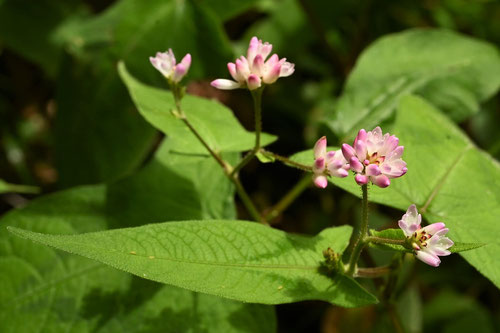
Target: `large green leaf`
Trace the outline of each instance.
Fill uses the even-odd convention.
[[[173,97],[171,92],[148,86],[138,81],[128,73],[124,64],[120,63],[119,72],[141,114],[154,126],[169,136],[173,149],[180,152],[208,154],[206,149],[184,123],[170,112],[175,109]],[[248,150],[254,146],[255,140],[254,134],[245,130],[237,120],[229,109],[215,101],[187,95],[182,99],[182,107],[188,119],[212,149],[219,152],[236,152]],[[262,134],[261,140],[263,145],[269,144],[275,140],[274,136]]]
[[[115,63],[123,58],[132,71],[148,82],[160,82],[162,77],[151,65],[148,58],[156,53],[171,47],[179,57],[190,51],[194,60],[188,76],[195,77],[204,77],[226,72],[225,62],[231,58],[229,43],[222,30],[222,25],[201,2],[195,1],[154,0],[145,2],[141,0],[120,0],[111,6],[101,14],[88,18],[70,21],[58,28],[57,35],[63,40],[69,53],[75,57],[73,62],[68,60],[62,70],[57,92],[58,110],[56,128],[56,155],[61,187],[117,180],[138,167],[150,147],[151,139],[154,132],[133,108],[117,75]]]
[[[371,185],[368,198],[372,201],[405,210],[412,204],[416,204],[420,213],[430,222],[444,221],[450,229],[449,236],[454,241],[468,243],[485,243],[483,247],[462,253],[463,257],[500,288],[500,259],[497,254],[500,250],[500,243],[497,236],[500,231],[500,226],[497,222],[497,218],[500,214],[500,166],[492,157],[479,150],[456,125],[423,99],[411,95],[402,99],[396,115],[396,120],[392,133],[399,137],[400,143],[406,147],[403,158],[408,163],[408,173],[401,178],[393,179],[390,186],[385,190]],[[333,183],[358,196],[362,193],[352,176],[343,179],[335,178],[330,179]],[[312,151],[301,153],[294,158],[302,162],[312,160]]]
[[[87,11],[82,1],[78,0],[58,1],[60,0],[39,0],[35,1],[25,0],[7,0],[0,2],[0,40],[2,44],[13,50],[22,56],[42,67],[46,73],[52,76],[56,75],[61,57],[63,53],[64,40],[58,37],[57,31],[65,22],[77,19],[86,15]]]
[[[59,186],[64,188],[81,184],[89,184],[116,180],[130,173],[140,165],[151,148],[155,131],[134,109],[127,97],[127,92],[120,81],[114,65],[104,60],[93,63],[78,63],[74,60],[67,57],[58,80],[58,85],[56,91],[56,98],[58,109],[55,125],[55,154],[59,177]]]
[[[123,313],[109,321],[97,333],[134,332],[138,333],[147,332],[215,332],[260,332],[271,333],[276,332],[276,321],[272,307],[256,304],[249,304],[223,299],[209,295],[196,293],[186,290],[169,286],[164,286],[153,295],[150,299],[128,313]],[[153,282],[142,280],[152,284]]]
[[[197,329],[210,332],[274,332],[275,322],[272,308],[223,300],[213,296],[201,295],[169,286],[161,287],[156,283],[131,276],[80,257],[63,255],[49,248],[14,238],[6,232],[5,225],[16,226],[42,232],[63,234],[103,230],[109,222],[122,222],[128,215],[130,225],[174,218],[180,219],[233,216],[232,186],[222,173],[219,166],[210,157],[181,155],[168,151],[168,142],[160,148],[152,162],[137,174],[107,187],[102,185],[76,188],[40,198],[32,202],[27,208],[9,213],[0,222],[0,278],[3,287],[0,293],[0,332],[31,332],[37,329],[46,331],[113,332],[127,328],[126,332],[182,332]]]
[[[224,32],[222,22],[207,8],[204,2],[191,0],[180,1],[172,0],[150,0],[146,2],[141,0],[122,0],[116,2],[101,14],[68,27],[67,38],[70,49],[75,54],[82,57],[86,57],[101,53],[111,53],[112,59],[123,59],[131,71],[147,82],[160,82],[161,75],[150,65],[149,57],[161,51],[172,48],[178,59],[188,52],[192,55],[193,61],[188,76],[198,78],[226,74],[228,69],[225,65],[232,57],[229,41]]]
[[[44,232],[65,233],[82,232],[103,229],[106,223],[105,186],[88,186],[65,191],[36,200],[25,209],[13,212],[4,217],[0,223],[0,279],[2,283],[0,294],[0,331],[8,333],[41,331],[54,332],[68,331],[85,332],[184,332],[199,326],[208,332],[273,332],[275,325],[272,308],[239,303],[206,295],[201,295],[169,286],[162,287],[155,283],[141,279],[78,256],[66,255],[52,249],[19,239],[8,234],[5,225],[14,225]],[[263,322],[253,322],[254,317],[259,318]]]
[[[171,151],[171,143],[167,139],[159,148],[153,160],[145,167],[134,175],[109,185],[107,191],[107,207],[113,227],[135,226],[147,223],[171,220],[223,218],[236,218],[234,203],[234,187],[215,160],[211,156],[182,154]],[[238,157],[236,153],[230,153],[223,156],[231,163],[236,162]]]
[[[25,209],[13,211],[1,219],[0,226],[0,278],[2,285],[0,292],[0,331],[5,332],[62,331],[74,329],[86,332],[91,330],[97,323],[91,320],[87,321],[80,312],[86,295],[93,291],[103,293],[122,293],[127,290],[131,280],[130,276],[83,258],[61,254],[48,248],[21,241],[10,236],[5,228],[6,225],[13,225],[43,232],[68,233],[91,231],[105,229],[104,201],[106,189],[102,186],[95,186],[66,191],[36,200]]]
[[[353,280],[340,274],[329,274],[322,269],[322,251],[329,247],[340,254],[348,244],[351,228],[347,226],[326,229],[316,237],[308,237],[293,235],[255,223],[240,221],[212,220],[202,221],[170,222],[139,227],[76,235],[50,235],[14,228],[8,229],[16,235],[96,260],[145,278],[197,291],[243,301],[270,304],[287,303],[310,299],[318,299],[348,307],[365,305],[376,302],[376,298],[367,292]]]
[[[351,135],[361,128],[372,128],[392,114],[402,96],[415,92],[427,98],[455,120],[461,120],[479,110],[479,103],[491,97],[500,87],[500,57],[497,49],[489,44],[445,30],[430,30],[412,30],[383,37],[368,48],[360,57],[346,84],[335,113],[328,116],[327,121],[330,127],[340,135]]]

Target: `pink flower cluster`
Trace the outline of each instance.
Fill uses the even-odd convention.
[[[176,59],[171,48],[167,52],[158,52],[155,57],[150,57],[150,62],[166,79],[176,83],[180,82],[187,73],[191,64],[191,56],[189,53],[185,55],[179,64],[176,64]]]
[[[349,165],[346,161],[340,150],[332,151],[327,152],[327,140],[325,135],[316,142],[314,149],[314,154],[315,160],[313,166],[313,179],[316,186],[320,188],[324,188],[328,185],[327,175],[330,175],[342,178],[348,176]]]
[[[272,84],[280,77],[287,77],[294,73],[294,64],[286,62],[286,58],[279,59],[278,54],[273,54],[266,62],[266,59],[272,51],[272,45],[266,42],[264,43],[256,37],[253,37],[250,42],[247,53],[247,57],[242,56],[233,63],[228,63],[228,69],[230,74],[234,80],[221,79],[217,79],[211,82],[211,86],[220,89],[228,90],[247,87],[250,90],[254,90],[262,86],[262,84]]]
[[[445,224],[441,222],[431,224],[425,227],[421,228],[421,215],[419,214],[415,205],[411,205],[398,223],[399,227],[403,230],[413,249],[417,258],[427,264],[435,267],[439,266],[440,262],[439,256],[446,256],[452,253],[447,249],[454,245],[452,240],[444,236],[448,233],[449,229],[445,228]]]
[[[349,162],[351,170],[356,173],[355,180],[360,185],[366,184],[370,181],[374,184],[383,188],[390,185],[390,179],[403,176],[407,171],[406,163],[401,158],[404,150],[404,146],[398,146],[399,140],[396,136],[386,133],[384,136],[380,127],[376,127],[374,130],[366,132],[363,128],[359,131],[357,137],[355,138],[353,146],[346,144],[342,144],[342,152],[345,158]]]
[[[322,137],[317,142],[314,149],[314,156],[315,160],[313,165],[314,181],[316,187],[325,188],[327,184],[326,174],[337,177],[346,177],[349,169],[356,173],[355,180],[360,185],[365,185],[370,181],[374,184],[383,188],[390,185],[390,179],[400,177],[407,172],[406,164],[401,158],[404,148],[403,146],[398,146],[399,140],[396,136],[388,134],[383,135],[380,127],[376,127],[374,130],[366,132],[364,129],[360,130],[354,142],[354,147],[343,143],[341,151],[333,151],[326,153],[326,138]]]

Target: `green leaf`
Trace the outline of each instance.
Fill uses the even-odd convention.
[[[5,0],[0,3],[0,37],[1,43],[27,59],[39,65],[51,76],[56,76],[59,64],[63,54],[64,40],[57,37],[57,29],[67,21],[75,20],[86,15],[87,11],[82,2],[78,0],[59,1],[57,0],[38,0],[35,2],[28,0]]]
[[[127,86],[132,98],[140,112],[148,122],[169,136],[174,151],[203,154],[208,154],[206,149],[184,123],[183,121],[174,116],[171,112],[175,107],[171,92],[144,85],[129,74],[124,64],[119,63],[119,72],[123,81]],[[186,95],[182,101],[182,108],[188,119],[203,138],[214,151],[221,152],[240,152],[253,148],[255,141],[255,135],[242,127],[229,109],[217,102],[193,96]],[[277,137],[263,133],[261,137],[262,144],[266,145],[274,141]]]
[[[423,332],[422,328],[423,324],[423,310],[421,294],[419,289],[416,284],[411,284],[404,289],[402,293],[397,300],[396,304],[396,308],[397,314],[401,320],[401,324],[404,328],[404,332],[411,333],[419,333]]]
[[[386,229],[381,231],[370,230],[370,234],[376,237],[388,239],[402,240],[407,239],[402,229]],[[448,250],[452,253],[457,253],[477,249],[487,244],[482,243],[472,243],[454,242],[454,245]],[[370,246],[376,248],[396,251],[403,252],[413,252],[409,249],[408,249],[401,245],[393,244],[385,244],[371,243]]]
[[[214,332],[274,332],[275,320],[272,307],[244,304],[207,295],[202,295],[170,286],[161,287],[150,281],[134,277],[81,257],[62,254],[52,249],[13,237],[6,232],[5,225],[27,228],[41,232],[64,234],[104,230],[109,222],[126,222],[131,225],[172,218],[183,219],[234,215],[234,206],[232,200],[233,189],[214,161],[208,156],[179,155],[168,151],[168,140],[159,150],[152,161],[137,174],[106,187],[102,185],[81,187],[42,197],[32,202],[24,209],[12,211],[0,220],[0,279],[3,287],[0,293],[0,332],[62,331],[77,330],[84,332],[116,332],[127,326],[130,332],[182,332],[197,328],[201,331]],[[157,195],[162,200],[154,200],[146,193]],[[211,194],[217,202],[210,200]]]
[[[359,58],[355,67],[348,79],[338,105],[336,112],[327,117],[327,123],[337,134],[350,136],[362,128],[370,130],[393,113],[401,97],[414,92],[427,98],[456,121],[462,120],[479,110],[479,104],[492,96],[500,87],[500,57],[497,49],[492,45],[446,30],[419,29],[407,31],[383,37],[366,49]]]
[[[348,226],[326,229],[316,237],[308,237],[292,235],[259,224],[240,221],[213,220],[205,221],[171,222],[126,229],[122,229],[68,236],[43,234],[11,227],[10,231],[18,236],[99,261],[145,278],[197,291],[242,301],[269,304],[287,303],[310,299],[319,299],[347,307],[359,306],[377,302],[376,298],[361,287],[353,280],[340,274],[329,276],[321,270],[322,251],[329,247],[340,254],[347,246],[352,229]]]
[[[153,160],[136,174],[109,185],[107,191],[107,210],[111,213],[112,227],[136,226],[147,223],[171,220],[223,218],[235,218],[236,214],[234,204],[234,187],[215,160],[211,156],[182,154],[171,151],[171,145],[170,140],[165,140],[158,150]],[[229,163],[236,163],[238,157],[236,153],[230,153],[223,156]]]
[[[408,163],[408,173],[402,177],[391,181],[391,185],[385,190],[372,185],[369,190],[369,197],[371,201],[398,208],[404,211],[412,204],[416,204],[419,211],[430,223],[441,221],[450,229],[449,236],[456,243],[464,242],[487,245],[460,254],[498,287],[500,287],[500,258],[497,254],[500,250],[500,244],[497,235],[500,231],[500,226],[496,220],[500,213],[499,199],[500,195],[500,166],[492,157],[478,149],[456,125],[423,99],[413,96],[407,96],[402,99],[396,115],[396,119],[392,133],[399,137],[401,145],[406,147],[402,158]],[[360,197],[360,188],[350,176],[343,179],[329,178],[332,183]],[[295,159],[300,162],[306,158],[311,159],[312,150],[295,155]]]
[[[260,152],[259,152],[255,155],[261,163],[272,163],[276,161],[275,157],[274,157],[271,155],[267,155]]]
[[[195,293],[182,289],[169,286],[164,286],[153,294],[151,298],[128,313],[121,313],[105,324],[97,333],[108,333],[121,332],[125,326],[128,332],[211,332],[215,333],[220,332],[262,332],[271,333],[276,332],[276,320],[272,307],[258,304],[249,304],[223,299],[209,295]],[[153,284],[147,280],[143,281]]]
[[[450,248],[449,249],[450,252],[455,253],[477,249],[486,245],[488,244],[483,243],[469,243],[455,242],[453,246]]]
[[[55,155],[60,187],[65,188],[82,184],[92,184],[107,181],[113,181],[118,179],[138,168],[150,151],[156,131],[135,111],[127,96],[127,92],[120,81],[115,69],[115,65],[106,60],[101,59],[95,62],[88,63],[78,63],[68,57],[62,67],[62,72],[59,77],[56,92],[56,99],[58,108],[55,124]]]
[[[80,257],[62,255],[51,249],[17,239],[8,234],[5,226],[9,224],[42,232],[65,233],[85,232],[104,229],[105,225],[104,204],[105,192],[103,186],[90,186],[46,196],[32,202],[27,208],[10,212],[0,222],[0,278],[2,285],[0,296],[0,332],[66,331],[77,326],[90,332],[96,323],[88,322],[80,313],[85,296],[93,290],[105,293],[125,292],[131,281],[129,275]]]
[[[374,230],[370,230],[370,235],[381,238],[389,239],[402,240],[406,239],[403,230],[399,229],[384,229],[386,230],[378,231]],[[408,249],[401,245],[395,244],[386,244],[370,243],[369,246],[383,250],[389,250],[401,252],[413,252],[409,249]]]
[[[187,52],[193,56],[193,62],[188,73],[188,77],[197,78],[227,74],[227,68],[224,64],[232,58],[232,54],[229,40],[225,34],[222,23],[206,6],[204,2],[189,0],[184,1],[164,0],[150,0],[146,2],[139,0],[122,0],[116,2],[100,14],[88,20],[83,20],[71,27],[71,31],[67,35],[72,52],[80,57],[85,58],[101,53],[111,53],[112,58],[116,60],[123,59],[131,71],[147,82],[160,82],[161,75],[151,65],[148,58],[171,47],[179,61]]]
[[[469,332],[480,327],[482,332],[495,332],[494,326],[492,321],[490,312],[472,297],[463,293],[459,293],[455,291],[445,289],[433,297],[424,308],[423,314],[425,326],[423,330],[428,332],[439,331],[448,333],[457,332]]]

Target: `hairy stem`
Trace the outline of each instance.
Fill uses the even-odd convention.
[[[264,224],[268,225],[267,221],[263,218],[257,209],[242,185],[237,176],[233,171],[233,167],[221,157],[218,153],[213,150],[192,125],[185,115],[181,107],[181,92],[180,87],[176,84],[171,84],[171,85],[176,107],[177,115],[197,138],[222,168],[225,174],[234,184],[239,197],[249,213],[254,220]]]
[[[369,236],[365,238],[365,241],[368,243],[383,244],[393,244],[405,246],[406,244],[406,240],[382,238],[373,236]]]
[[[186,115],[182,114],[181,117],[182,120],[185,124],[190,130],[198,139],[200,141],[210,154],[224,170],[226,174],[229,174],[230,170],[232,169],[230,165],[225,161],[222,158],[219,154],[215,152],[201,136],[198,132],[192,125],[189,121],[185,116]]]
[[[236,189],[237,192],[241,200],[247,209],[250,215],[254,220],[266,225],[269,225],[265,218],[261,216],[261,215],[255,206],[253,202],[245,190],[240,181],[238,178],[228,175],[235,185]]]
[[[360,255],[366,243],[367,234],[368,230],[368,185],[362,185],[362,217],[360,226],[357,234],[354,240],[354,247],[348,262],[347,275],[353,276],[355,272],[357,263]]]
[[[312,166],[310,165],[305,165],[294,161],[286,157],[277,154],[262,148],[261,147],[260,151],[263,155],[268,157],[273,158],[289,166],[305,171],[311,172],[312,170]]]
[[[355,273],[353,277],[368,278],[376,278],[381,277],[387,275],[391,272],[392,267],[390,265],[386,265],[386,266],[373,267],[367,268],[358,268]]]
[[[265,219],[270,222],[271,221],[282,213],[285,209],[289,207],[294,200],[310,185],[311,181],[311,177],[308,173],[302,177],[302,178],[277,204],[273,206],[265,216]]]

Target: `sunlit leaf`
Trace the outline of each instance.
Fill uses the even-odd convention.
[[[407,95],[400,103],[392,133],[399,137],[400,143],[406,147],[402,158],[408,163],[408,173],[401,178],[393,179],[390,186],[384,189],[373,186],[369,187],[369,196],[371,201],[395,207],[405,211],[412,204],[416,204],[419,212],[431,223],[443,221],[450,230],[448,236],[455,242],[487,244],[479,248],[461,253],[464,258],[500,288],[500,259],[496,254],[500,249],[500,244],[497,235],[500,231],[500,225],[496,220],[500,213],[499,199],[500,195],[500,167],[497,161],[487,154],[479,150],[457,126],[431,105],[421,98]],[[359,186],[355,183],[353,175],[343,179],[330,177],[331,182],[360,197]],[[299,162],[311,163],[312,151],[298,153],[294,158]]]
[[[361,287],[353,280],[343,275],[329,273],[322,269],[322,251],[329,247],[341,254],[348,242],[352,229],[348,226],[326,229],[316,237],[308,237],[293,235],[255,223],[239,221],[213,220],[203,221],[171,222],[126,229],[122,229],[68,236],[42,234],[16,228],[8,228],[16,235],[96,260],[145,278],[189,289],[242,301],[269,304],[287,303],[310,299],[321,299],[344,307],[360,306],[376,302],[376,298]]]
[[[407,31],[383,37],[366,49],[359,58],[355,67],[349,76],[335,113],[328,115],[326,121],[340,135],[351,136],[361,128],[371,129],[390,116],[396,108],[401,97],[414,92],[427,98],[455,120],[462,120],[479,110],[479,104],[492,96],[500,87],[500,57],[496,48],[486,43],[446,30],[419,30]]]
[[[207,150],[181,119],[177,118],[171,111],[175,109],[172,92],[145,85],[134,78],[128,73],[124,64],[120,62],[119,69],[120,74],[140,112],[148,122],[169,136],[172,146],[172,150],[182,152],[208,154]],[[182,108],[188,119],[201,136],[214,151],[219,152],[223,151],[230,152],[244,151],[253,148],[255,141],[255,135],[245,130],[237,120],[229,109],[218,102],[188,95],[182,99]],[[263,146],[272,142],[276,139],[276,137],[264,133],[261,138]]]

